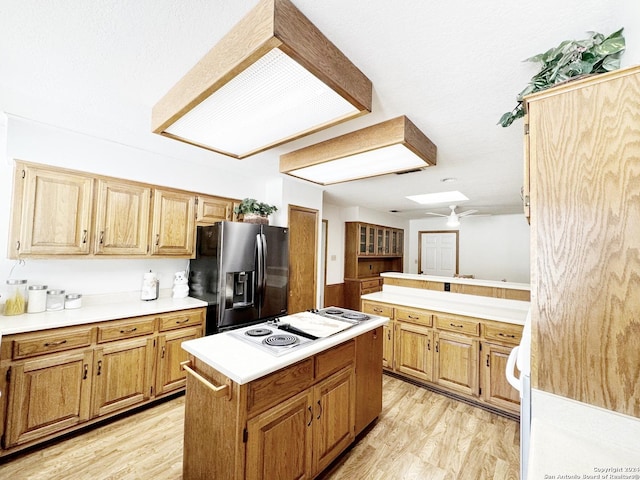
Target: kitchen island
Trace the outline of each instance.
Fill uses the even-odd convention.
[[[276,356],[239,339],[228,332],[184,342],[183,347],[190,355],[190,360],[185,366],[188,372],[185,406],[185,421],[183,478],[275,479],[314,478],[353,442],[356,436],[379,415],[382,407],[382,328],[389,319],[377,316],[333,335],[310,342],[285,354]]]

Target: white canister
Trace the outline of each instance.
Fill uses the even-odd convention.
[[[28,292],[27,313],[38,313],[46,311],[47,289],[47,285],[32,285],[28,287]]]
[[[150,300],[155,300],[158,298],[159,290],[159,282],[155,273],[151,271],[144,274],[143,279],[141,291],[141,300],[149,301]]]
[[[71,294],[67,294],[65,298],[65,309],[76,309],[81,307],[82,305],[82,294],[72,293]]]
[[[65,299],[65,290],[48,290],[47,292],[46,311],[59,311],[64,309]]]

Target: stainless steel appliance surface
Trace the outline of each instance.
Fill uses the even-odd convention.
[[[287,313],[288,285],[288,228],[256,224],[223,221],[210,226],[199,226],[197,230],[196,258],[189,261],[189,295],[207,302],[206,335],[257,323]]]
[[[283,355],[322,337],[329,336],[376,317],[367,314],[338,307],[329,307],[318,310],[314,310],[272,319],[265,322],[232,330],[228,333],[234,337],[272,354],[278,356]]]

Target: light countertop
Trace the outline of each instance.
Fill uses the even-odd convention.
[[[238,384],[244,384],[295,363],[388,323],[389,319],[385,317],[375,317],[336,334],[310,342],[280,356],[276,356],[234,337],[227,332],[217,334],[183,342],[182,348]]]
[[[523,290],[530,291],[530,284],[513,282],[506,282],[494,280],[459,278],[418,274],[387,272],[381,274],[382,277],[403,279],[412,280],[418,280],[469,285],[482,286],[501,288],[516,290]]]
[[[483,319],[523,325],[531,302],[523,301],[436,291],[424,289],[383,285],[383,291],[364,295],[361,299],[402,306],[439,311],[439,312],[455,314]]]
[[[207,306],[206,302],[190,297],[176,299],[166,295],[152,301],[143,301],[139,299],[139,292],[131,293],[83,296],[82,300],[83,306],[77,309],[62,310],[54,312],[30,313],[13,316],[0,316],[0,336],[5,335],[36,331],[54,328],[71,326],[97,322],[170,312]]]

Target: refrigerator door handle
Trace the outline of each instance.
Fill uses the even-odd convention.
[[[264,299],[264,278],[265,274],[264,269],[264,262],[266,253],[265,250],[264,235],[260,233],[256,235],[256,247],[257,251],[256,260],[256,267],[257,273],[255,283],[256,281],[256,288],[260,305],[263,305]]]

